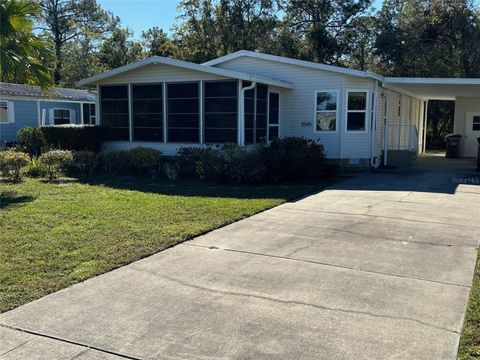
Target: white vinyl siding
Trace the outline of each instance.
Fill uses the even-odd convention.
[[[169,65],[159,64],[152,64],[123,73],[100,81],[101,85],[112,84],[141,83],[164,82],[190,82],[204,80],[218,80],[227,79],[227,78],[215,75],[177,67]]]
[[[454,133],[462,134],[464,136],[467,134],[466,129],[466,119],[467,113],[480,112],[480,98],[473,98],[457,97],[455,105],[454,126]],[[462,144],[462,154],[465,154],[465,139],[463,139]]]
[[[283,89],[279,90],[281,99],[280,106],[280,137],[299,136],[319,141],[324,145],[328,158],[369,158],[370,154],[369,134],[344,134],[344,91],[345,87],[372,89],[374,83],[373,80],[356,78],[332,72],[312,69],[294,65],[273,62],[266,60],[248,57],[241,57],[216,65],[218,67],[230,70],[239,71],[279,79],[293,83],[295,87],[290,90]],[[315,92],[325,89],[339,89],[337,128],[337,132],[315,132],[316,125],[314,120],[316,101]]]

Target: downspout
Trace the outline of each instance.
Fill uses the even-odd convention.
[[[378,110],[378,81],[375,81],[374,93],[373,102],[374,100],[372,117],[371,134],[371,146],[370,153],[371,151],[370,162],[371,166],[375,169],[377,169],[378,168],[380,164],[378,159],[375,155],[376,137],[377,122]]]
[[[241,88],[240,95],[239,120],[240,118],[239,127],[240,134],[239,139],[239,145],[244,145],[245,143],[245,115],[244,117],[245,109],[244,96],[246,91],[254,89],[256,86],[256,82],[254,81],[247,87]]]
[[[39,128],[42,124],[42,117],[41,112],[40,101],[41,100],[37,99],[37,105],[36,103],[37,107],[37,114],[38,126]]]
[[[82,102],[80,102],[80,114],[81,122],[80,122],[83,126],[84,124],[84,111],[83,106],[84,108],[84,103]]]

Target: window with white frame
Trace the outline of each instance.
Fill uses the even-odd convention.
[[[334,91],[328,91],[322,92],[318,91],[316,94],[316,131],[336,131],[337,118],[337,114],[338,92]]]
[[[4,101],[0,101],[0,123],[9,123],[8,110],[8,102]]]
[[[83,122],[84,124],[95,125],[96,123],[96,113],[95,104],[89,103],[84,103],[83,106]]]
[[[347,94],[347,131],[366,131],[367,99],[367,91],[349,91]]]
[[[53,113],[54,117],[54,125],[57,125],[70,124],[70,110],[68,109],[54,109]]]

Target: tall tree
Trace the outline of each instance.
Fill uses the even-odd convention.
[[[78,39],[70,41],[64,45],[62,52],[64,57],[69,60],[63,63],[62,73],[63,73],[61,85],[67,87],[75,87],[76,82],[90,76],[92,76],[106,70],[106,66],[100,63],[98,46],[97,42],[89,37],[83,37]]]
[[[353,20],[350,27],[345,31],[345,45],[346,59],[343,63],[351,68],[357,69],[363,71],[369,71],[376,70],[376,58],[374,55],[374,50],[376,31],[375,33],[376,19],[372,16],[362,16]]]
[[[376,51],[380,59],[381,71],[387,75],[402,76],[452,77],[480,76],[480,50],[478,44],[480,40],[480,19],[478,11],[470,0],[386,0],[378,16],[378,35],[375,43]]]
[[[46,33],[54,44],[55,54],[54,79],[57,84],[61,83],[62,75],[62,69],[64,60],[62,51],[65,45],[70,41],[84,37],[100,38],[105,34],[113,30],[119,20],[109,12],[105,11],[97,4],[96,0],[40,0],[39,2],[42,9],[42,18],[38,27]]]
[[[182,0],[177,9],[183,11],[179,14],[178,18],[182,23],[174,27],[174,38],[180,45],[180,50],[179,57],[183,59],[199,63],[215,58],[218,52],[217,49],[218,35],[216,31],[215,6],[212,0]]]
[[[273,35],[278,22],[277,13],[279,9],[276,0],[221,0],[216,8],[217,20],[217,33],[219,37],[219,50],[222,55],[230,53],[241,49],[248,50],[260,50],[265,48],[272,40]]]
[[[23,0],[1,0],[0,5],[0,73],[1,81],[24,83],[35,85],[39,85],[45,89],[52,85],[52,78],[48,68],[44,64],[52,55],[50,44],[39,37],[33,34],[33,20],[39,13],[39,7],[34,2]]]
[[[352,26],[352,22],[357,18],[367,13],[371,6],[372,0],[321,0],[317,1],[305,0],[287,0],[284,6],[285,16],[285,20],[296,33],[300,34],[306,43],[306,53],[303,57],[323,63],[332,64],[339,64],[347,51],[348,47],[345,37],[346,31]]]
[[[110,38],[106,39],[103,43],[99,55],[99,59],[102,65],[103,65],[108,69],[113,69],[128,64],[128,63],[137,61],[143,58],[142,46],[139,42],[130,40],[128,39],[132,36],[132,32],[128,29],[116,28],[113,32]]]
[[[278,9],[277,0],[184,0],[180,2],[179,9],[183,11],[178,18],[183,22],[175,28],[175,38],[179,45],[180,52],[179,56],[186,60],[197,62],[203,62],[241,49],[252,50],[262,50],[268,47],[273,38],[275,28],[278,22],[276,15]]]
[[[148,56],[154,56],[154,55],[174,58],[178,56],[178,47],[169,37],[166,32],[161,29],[157,27],[154,27],[147,30],[148,31],[143,31],[141,36],[142,40],[142,44]]]

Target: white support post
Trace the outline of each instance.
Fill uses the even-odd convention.
[[[389,120],[388,122],[389,117],[389,113],[390,109],[389,108],[388,94],[389,93],[385,94],[384,103],[384,120],[383,118],[384,124],[384,141],[383,145],[384,151],[384,164],[382,165],[387,166],[388,164],[388,149],[389,143],[388,145],[389,137]]]
[[[200,144],[204,144],[205,140],[204,139],[204,131],[205,127],[204,120],[204,82],[202,79],[199,83],[200,88],[199,95],[199,119],[200,123],[199,130],[200,128],[199,135],[199,140]]]
[[[39,128],[42,124],[42,119],[41,112],[40,101],[38,98],[36,102],[37,108],[37,114],[38,126]]]
[[[163,90],[162,94],[163,104],[163,141],[166,145],[167,141],[167,100],[168,102],[167,95],[167,84],[165,81],[163,84]]]
[[[424,120],[423,132],[422,137],[423,135],[422,153],[426,153],[426,138],[428,122],[428,104],[429,100],[425,101]]]
[[[80,102],[80,122],[83,126],[84,122],[84,103],[82,102]]]

